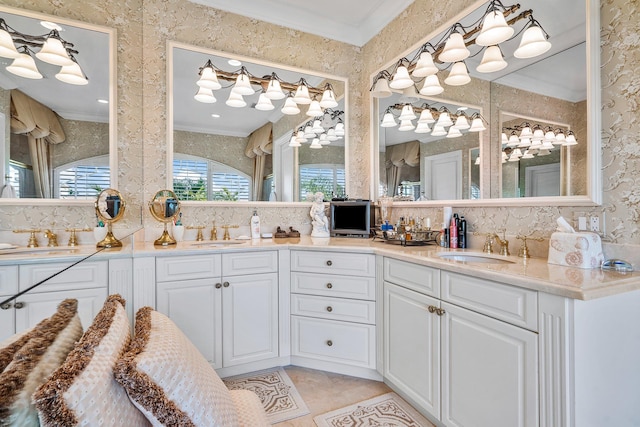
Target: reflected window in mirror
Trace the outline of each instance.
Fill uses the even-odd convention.
[[[174,191],[180,201],[204,201],[208,200],[223,201],[251,201],[251,177],[222,163],[193,156],[175,154],[173,162],[173,179]]]
[[[4,155],[0,169],[6,185],[11,185],[19,198],[94,199],[102,190],[116,185],[116,159],[114,123],[114,30],[104,27],[92,25],[8,7],[0,6],[1,31],[11,39],[19,57],[11,58],[12,53],[5,52],[0,61],[0,113],[6,130],[1,144]],[[12,48],[7,41],[7,50]],[[96,155],[103,156],[97,161]]]

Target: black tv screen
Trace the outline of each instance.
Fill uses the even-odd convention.
[[[351,235],[368,236],[370,231],[370,201],[346,201],[342,202],[331,202],[331,235]]]

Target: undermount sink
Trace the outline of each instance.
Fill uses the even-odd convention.
[[[44,254],[63,253],[74,253],[78,250],[72,247],[36,247],[32,248],[26,247],[15,247],[17,248],[4,249],[0,250],[0,255],[32,254],[36,253],[40,255]]]
[[[248,240],[214,240],[216,241],[212,241],[196,242],[192,243],[192,246],[213,246],[232,245],[243,244],[248,242]]]
[[[436,254],[441,258],[460,262],[487,263],[490,264],[513,264],[515,261],[500,255],[483,253],[484,252],[445,252]]]

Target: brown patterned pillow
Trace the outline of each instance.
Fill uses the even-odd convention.
[[[147,419],[130,401],[124,389],[114,379],[113,368],[117,360],[128,348],[131,338],[129,321],[124,306],[126,301],[119,295],[110,295],[91,325],[62,364],[45,383],[40,386],[33,397],[40,416],[40,421],[43,426],[61,426],[82,425],[93,426],[104,425],[149,426]]]
[[[115,370],[116,380],[123,385],[132,401],[147,417],[155,425],[204,426],[211,427],[216,426],[233,427],[239,425],[238,417],[229,391],[213,369],[195,347],[168,317],[145,306],[136,313],[135,335],[129,350],[117,363]]]
[[[39,426],[38,415],[32,402],[31,397],[36,388],[61,364],[82,334],[82,326],[77,311],[77,299],[67,299],[60,303],[56,313],[41,323],[33,330],[34,334],[15,354],[12,360],[0,376],[0,425]]]
[[[34,327],[21,332],[14,335],[1,342],[0,343],[0,373],[2,373],[12,360],[16,352],[22,348],[37,332],[33,331],[42,326],[39,324]],[[45,319],[39,323],[44,322],[49,319]]]

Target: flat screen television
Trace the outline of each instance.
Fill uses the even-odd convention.
[[[373,211],[369,200],[347,200],[343,201],[330,201],[330,232],[331,236],[369,237],[374,223]]]

